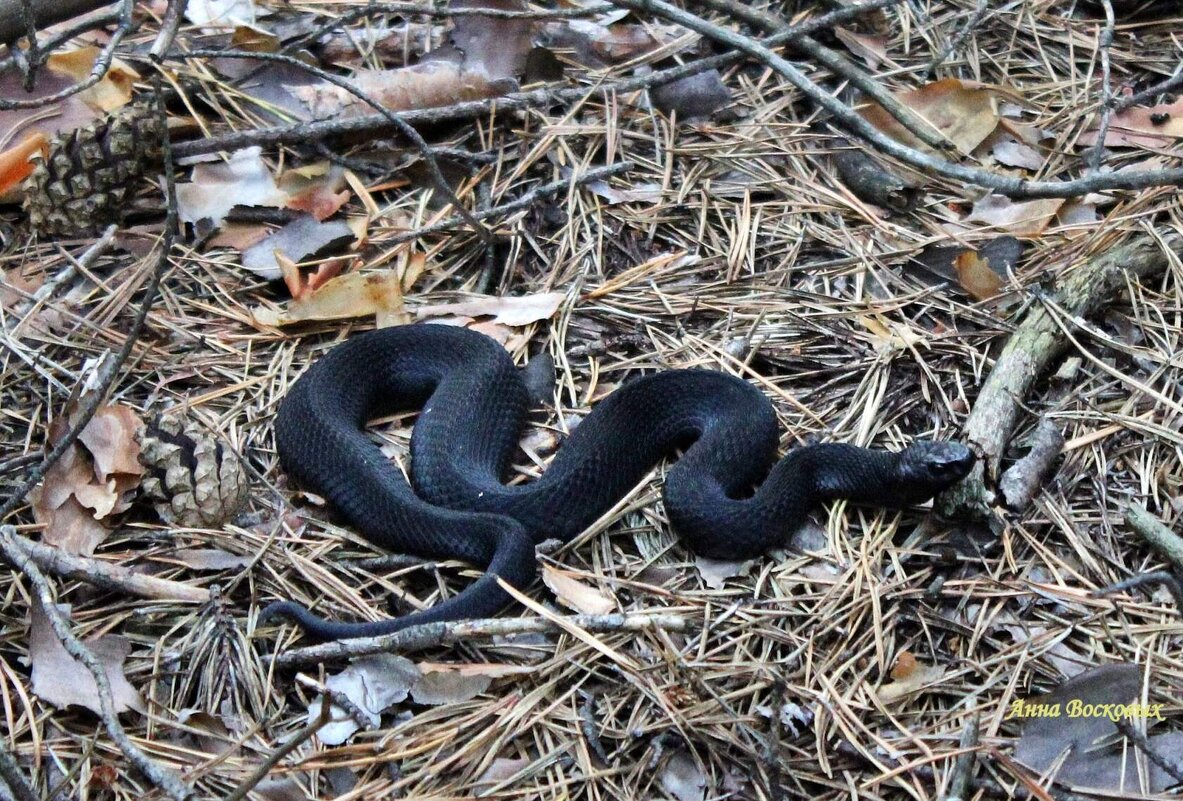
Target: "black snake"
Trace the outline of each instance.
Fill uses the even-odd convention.
[[[526,389],[508,353],[492,339],[467,329],[438,325],[411,325],[384,329],[356,336],[330,351],[297,380],[282,403],[275,424],[276,445],[285,469],[301,483],[321,494],[370,541],[389,550],[434,559],[456,559],[486,568],[486,574],[454,597],[427,610],[379,622],[337,623],[318,618],[294,601],[273,602],[262,615],[290,617],[314,638],[339,639],[389,633],[413,624],[494,615],[510,601],[494,577],[524,589],[535,577],[535,543],[548,539],[570,540],[595,521],[669,454],[685,449],[664,480],[664,505],[673,528],[696,554],[717,559],[746,559],[781,543],[818,501],[835,497],[878,506],[896,506],[925,501],[965,476],[975,457],[959,443],[920,441],[897,453],[842,444],[817,444],[794,449],[777,462],[778,427],[773,406],[754,385],[724,373],[697,369],[671,370],[641,377],[612,392],[577,426],[539,479],[515,487],[504,484],[529,406]],[[411,486],[363,431],[368,420],[384,412],[421,407],[411,440]]]

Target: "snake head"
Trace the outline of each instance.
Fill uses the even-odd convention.
[[[897,468],[897,478],[907,503],[918,503],[928,500],[962,479],[969,473],[976,460],[974,453],[962,443],[919,440],[900,453]]]

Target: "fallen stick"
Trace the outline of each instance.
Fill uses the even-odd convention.
[[[202,603],[210,601],[210,592],[184,583],[141,574],[124,567],[107,563],[100,560],[67,553],[58,548],[33,541],[17,534],[12,526],[4,526],[5,534],[42,570],[60,577],[79,580],[108,590],[152,599]]]
[[[1035,303],[1012,334],[981,389],[965,427],[965,440],[980,458],[968,477],[938,499],[938,511],[949,517],[964,519],[986,519],[994,502],[1001,461],[1018,421],[1022,402],[1037,380],[1068,345],[1055,316],[1040,303]],[[1148,276],[1166,268],[1169,254],[1159,239],[1142,233],[1119,245],[1106,248],[1069,272],[1053,296],[1064,315],[1087,316],[1111,299],[1130,279]]]
[[[281,669],[290,669],[321,662],[387,652],[406,652],[511,634],[561,632],[566,627],[574,627],[590,633],[639,631],[657,629],[684,631],[690,628],[690,622],[682,616],[664,613],[629,613],[631,614],[577,615],[552,619],[540,617],[530,618],[499,618],[430,623],[413,626],[387,635],[325,643],[284,652],[275,657],[275,665]]]

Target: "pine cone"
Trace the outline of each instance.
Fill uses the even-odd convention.
[[[107,226],[122,221],[128,200],[134,192],[139,179],[160,162],[165,131],[153,109],[146,105],[133,105],[103,120],[51,140],[46,158],[35,157],[36,167],[25,183],[26,205],[32,227],[39,233],[47,236],[79,236],[96,234]]]
[[[234,518],[246,502],[249,490],[249,480],[237,455],[212,436],[193,425],[186,425],[173,416],[149,424],[141,438],[141,462],[149,469],[142,484],[143,493],[153,501],[158,514],[164,522],[191,527],[217,527]]]

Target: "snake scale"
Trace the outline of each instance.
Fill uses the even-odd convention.
[[[512,360],[500,344],[476,331],[442,325],[406,325],[357,335],[329,351],[294,383],[280,406],[274,428],[282,466],[301,484],[321,494],[366,538],[385,549],[431,559],[455,559],[485,568],[485,574],[454,597],[425,610],[379,622],[341,623],[324,620],[293,601],[279,601],[265,608],[263,618],[292,618],[312,638],[330,640],[386,634],[414,624],[494,615],[510,602],[495,577],[525,589],[535,576],[535,543],[554,538],[568,542],[608,510],[665,457],[684,450],[666,476],[662,498],[672,527],[695,554],[718,559],[747,559],[781,543],[820,500],[839,498],[877,506],[897,506],[925,501],[967,475],[974,455],[963,444],[919,440],[897,453],[842,444],[816,444],[794,449],[777,461],[778,427],[773,405],[751,383],[723,373],[698,369],[670,370],[640,377],[611,393],[573,430],[540,478],[521,485],[504,484],[529,408],[528,393]],[[411,439],[411,487],[364,432],[367,421],[382,413],[421,408]]]

